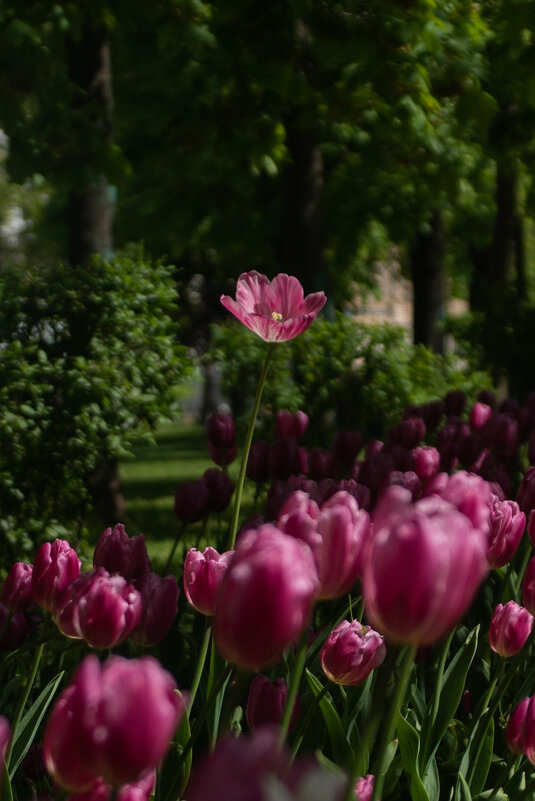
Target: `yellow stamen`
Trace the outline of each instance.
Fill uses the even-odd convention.
[[[283,317],[281,316],[283,315],[275,311],[271,313],[271,315],[273,320],[282,321]]]

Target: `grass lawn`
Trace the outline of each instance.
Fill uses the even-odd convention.
[[[155,443],[138,447],[132,458],[123,461],[120,466],[123,493],[127,504],[125,524],[130,537],[142,532],[145,536],[149,553],[156,571],[160,572],[164,567],[181,524],[173,513],[174,494],[179,484],[199,478],[207,468],[215,467],[208,453],[204,426],[197,424],[187,424],[163,425],[157,432]],[[222,521],[210,520],[208,529],[203,533],[201,523],[193,524],[186,529],[184,540],[179,543],[173,562],[175,573],[182,563],[186,549],[195,544],[200,536],[200,544],[215,544],[214,538],[220,527],[227,527],[232,513],[230,507],[223,515]],[[240,464],[237,459],[230,467],[230,475],[235,481]]]

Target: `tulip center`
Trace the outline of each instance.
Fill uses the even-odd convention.
[[[271,314],[272,319],[278,321],[282,321],[283,318],[281,313],[280,313],[273,311]]]

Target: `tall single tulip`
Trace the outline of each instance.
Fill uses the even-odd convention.
[[[325,642],[321,652],[321,662],[323,670],[329,679],[338,684],[346,686],[354,686],[363,682],[373,670],[383,662],[386,652],[384,637],[375,631],[369,626],[364,626],[356,620],[351,622],[344,620],[333,630]]]
[[[363,577],[363,591],[367,613],[373,626],[394,641],[423,645],[435,642],[448,632],[466,611],[487,571],[487,538],[481,529],[473,527],[470,520],[451,504],[437,497],[430,497],[411,504],[408,492],[398,487],[391,487],[384,495],[374,516],[375,528],[366,550]],[[405,493],[405,507],[401,493]]]
[[[164,755],[177,725],[185,709],[185,702],[177,690],[172,676],[152,657],[131,660],[113,656],[102,665],[93,654],[83,660],[76,673],[72,683],[60,696],[51,713],[44,735],[44,758],[47,769],[58,783],[68,789],[79,791],[87,790],[98,777],[115,787],[137,781],[156,767]]]
[[[326,295],[322,292],[317,292],[304,297],[303,288],[297,278],[281,273],[270,282],[266,276],[254,270],[247,273],[242,273],[237,282],[235,300],[228,296],[221,296],[221,304],[247,327],[267,342],[280,342],[293,339],[310,326],[326,302]]]
[[[190,549],[186,556],[184,567],[184,590],[189,603],[200,612],[205,615],[213,615],[216,607],[216,599],[219,587],[233,555],[235,551],[230,551],[220,554],[213,547],[209,546],[201,552],[194,548]]]
[[[494,610],[489,630],[490,648],[504,658],[509,658],[520,651],[530,635],[533,625],[533,615],[525,608],[514,601],[510,601],[504,605],[498,604]]]
[[[45,542],[37,551],[33,561],[32,582],[32,593],[35,603],[49,611],[53,611],[55,603],[62,590],[79,576],[80,572],[81,562],[76,553],[67,541],[57,539],[52,542]]]
[[[235,554],[221,583],[214,616],[214,633],[217,646],[225,659],[241,667],[250,669],[259,668],[277,661],[288,646],[294,643],[309,622],[319,582],[312,552],[306,544],[285,534],[270,524],[265,524],[257,530],[245,533],[238,543]]]
[[[101,567],[106,569],[110,574],[118,573],[129,580],[138,578],[151,570],[151,564],[146,547],[144,535],[140,534],[130,538],[123,524],[117,524],[113,528],[109,527],[102,532],[94,551],[93,565],[95,569]]]

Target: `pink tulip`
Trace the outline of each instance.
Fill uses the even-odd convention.
[[[127,533],[123,524],[117,524],[113,528],[109,527],[102,532],[94,551],[93,565],[95,569],[99,567],[105,568],[111,574],[118,573],[129,580],[138,578],[152,569],[145,542],[145,537],[141,534],[131,537]]]
[[[80,665],[71,684],[60,696],[51,713],[44,735],[44,758],[47,769],[60,785],[73,791],[86,791],[98,777],[115,787],[128,783],[137,782],[156,767],[164,755],[178,723],[185,710],[185,702],[177,690],[172,676],[152,657],[131,660],[113,656],[101,665],[95,655],[89,655]]]
[[[535,765],[535,696],[523,698],[513,711],[509,719],[506,729],[505,736],[506,742],[510,750],[515,754],[524,754]]]
[[[155,573],[151,572],[145,574],[135,582],[135,588],[140,593],[142,602],[142,611],[140,620],[129,636],[137,644],[147,648],[160,643],[169,631],[176,615],[179,593],[179,588],[173,575],[169,575],[164,578]]]
[[[525,608],[513,601],[509,601],[506,605],[498,604],[494,610],[489,631],[490,648],[504,658],[511,657],[520,651],[530,635],[533,624],[533,615]]]
[[[492,408],[487,404],[477,401],[471,409],[470,418],[470,425],[475,430],[481,430],[492,416]]]
[[[372,774],[368,774],[364,777],[358,778],[355,787],[356,801],[371,801],[374,785],[374,777]]]
[[[152,793],[155,782],[155,772],[152,770],[136,782],[125,784],[117,788],[116,801],[148,801]],[[68,796],[67,801],[112,801],[113,793],[113,787],[105,782],[102,778],[98,778],[91,786],[88,790]]]
[[[254,677],[249,690],[246,711],[247,724],[251,730],[268,725],[280,725],[288,692],[285,680],[281,677],[272,682],[265,675],[259,674]],[[299,712],[299,698],[297,697],[292,714],[290,728],[295,725]]]
[[[329,679],[338,684],[346,686],[354,686],[365,681],[371,671],[382,663],[386,654],[386,648],[384,644],[384,638],[369,626],[364,626],[356,620],[351,622],[344,620],[331,633],[323,646],[321,653],[321,662],[323,670]]]
[[[375,529],[366,549],[363,576],[363,590],[367,613],[373,626],[394,641],[423,645],[433,643],[447,633],[466,611],[487,571],[487,537],[480,528],[474,528],[469,519],[451,504],[437,497],[428,497],[411,505],[409,492],[398,487],[391,487],[384,495],[374,516]]]
[[[214,618],[214,635],[217,646],[225,659],[243,668],[253,669],[263,667],[279,660],[287,647],[294,643],[309,622],[319,583],[312,553],[306,544],[285,534],[270,524],[265,524],[258,529],[245,533],[240,539],[233,558],[221,583]]]
[[[54,615],[57,625],[66,636],[82,639],[93,648],[112,648],[124,641],[139,623],[142,611],[142,602],[140,593],[121,574],[110,575],[103,567],[96,570],[82,575],[63,591],[56,605]]]
[[[338,492],[322,505],[316,528],[321,538],[321,544],[313,549],[321,585],[318,597],[324,599],[340,597],[348,592],[362,572],[364,549],[370,525],[370,519],[367,512],[359,509],[356,499],[347,492]]]
[[[81,562],[77,555],[67,541],[57,539],[52,542],[46,542],[38,550],[33,561],[32,584],[32,593],[35,603],[48,610],[52,611],[57,598],[63,589],[78,577],[80,573]]]
[[[201,552],[194,548],[190,549],[186,556],[184,567],[184,590],[189,603],[200,612],[205,615],[213,615],[215,610],[217,593],[234,551],[230,551],[220,554],[212,547],[208,546]]]
[[[22,562],[16,562],[10,569],[6,578],[2,586],[0,601],[12,612],[20,612],[29,608],[33,602],[32,589],[32,575],[33,569],[32,565]]]
[[[417,474],[421,481],[425,482],[434,476],[438,472],[440,463],[440,455],[437,449],[431,446],[420,446],[412,449],[413,464],[415,473]]]
[[[241,274],[237,282],[235,301],[229,296],[221,295],[221,304],[248,328],[267,342],[279,342],[291,340],[307,329],[315,319],[326,302],[326,295],[322,292],[317,292],[304,297],[303,287],[296,278],[283,273],[279,274],[270,282],[267,277],[254,270],[248,273]]]
[[[6,717],[0,715],[0,781],[2,780],[3,768],[4,761],[3,758],[5,755],[9,742],[11,735],[11,730],[10,725]]]
[[[492,492],[487,482],[476,474],[461,470],[450,476],[439,472],[426,486],[423,493],[425,496],[436,494],[453,505],[471,520],[473,526],[487,534],[489,529],[489,503],[492,499]]]
[[[525,527],[526,517],[524,513],[520,511],[517,502],[510,500],[501,501],[495,495],[489,506],[490,511],[489,520],[489,544],[487,556],[490,567],[496,570],[508,563],[514,555],[520,542]]]
[[[276,415],[275,428],[275,434],[276,438],[287,437],[292,437],[299,441],[302,439],[307,428],[309,419],[307,414],[303,411],[299,411],[292,413],[286,410],[279,410]]]

